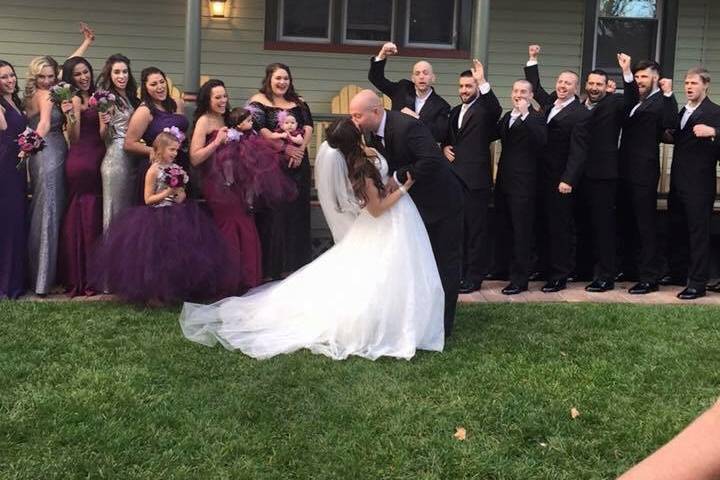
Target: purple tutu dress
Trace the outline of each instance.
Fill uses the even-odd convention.
[[[222,295],[223,272],[228,260],[225,245],[214,222],[191,199],[179,204],[168,198],[156,205],[132,207],[120,214],[107,230],[93,260],[94,282],[107,285],[110,291],[131,302],[173,304],[191,299],[212,300]],[[166,186],[159,179],[155,186],[155,192],[163,190]]]
[[[263,138],[254,131],[246,132],[239,132],[235,129],[230,137],[234,140],[221,146],[215,153],[214,171],[209,173],[215,182],[219,182],[231,187],[235,191],[240,193],[247,203],[253,204],[259,202],[264,206],[276,206],[282,203],[294,201],[298,194],[297,185],[285,175],[283,168],[284,156],[273,143]]]

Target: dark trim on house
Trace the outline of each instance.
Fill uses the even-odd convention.
[[[281,41],[278,22],[279,0],[266,0],[264,46],[265,50],[305,51],[312,52],[362,54],[376,54],[381,44],[342,44],[343,33],[340,28],[343,24],[341,4],[342,0],[334,0],[337,5],[331,10],[331,20],[330,43],[324,43],[289,41]],[[398,54],[402,56],[455,59],[469,59],[472,30],[472,0],[459,0],[457,12],[457,35],[456,42],[457,48],[407,47],[403,46],[403,39],[405,38],[406,20],[409,10],[407,0],[398,0],[393,28],[395,37],[393,41],[398,45]]]
[[[372,45],[339,44],[327,44],[280,41],[264,41],[265,50],[305,51],[312,52],[355,54],[364,54],[371,55],[376,54],[381,47]],[[398,47],[398,56],[432,58],[463,59],[470,59],[470,52],[466,50],[420,48]]]
[[[674,75],[674,68],[676,53],[676,45],[677,29],[679,9],[679,0],[665,0],[664,5],[664,10],[661,28],[662,28],[660,62],[663,77],[672,79]]]
[[[674,67],[676,52],[677,20],[679,9],[679,0],[663,0],[662,19],[658,26],[661,32],[660,51],[660,62],[663,77],[672,78],[674,73]],[[585,0],[585,7],[583,37],[582,78],[584,80],[592,69],[592,62],[594,51],[594,42],[597,5],[598,0]],[[633,59],[634,62],[642,59]]]

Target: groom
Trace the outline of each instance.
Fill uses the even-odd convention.
[[[445,295],[444,327],[446,338],[452,332],[461,273],[461,251],[464,189],[463,184],[451,169],[427,127],[417,119],[399,112],[385,110],[379,97],[372,90],[361,90],[351,101],[349,110],[354,123],[365,133],[368,146],[374,147],[387,158],[390,178],[387,186],[390,191],[397,189],[399,184],[405,183],[408,174],[416,181],[410,193],[421,215],[429,236]]]

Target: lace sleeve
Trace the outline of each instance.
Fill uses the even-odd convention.
[[[308,126],[314,129],[313,119],[308,104],[304,102],[299,105],[302,118],[302,122],[303,126]]]
[[[259,132],[263,128],[270,128],[267,124],[267,115],[265,107],[262,103],[258,102],[250,102],[247,107],[252,111],[253,115],[253,128]]]

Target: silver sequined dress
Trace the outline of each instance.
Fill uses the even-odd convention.
[[[107,230],[111,222],[121,211],[137,203],[137,158],[123,149],[124,143],[129,121],[134,109],[124,98],[119,97],[122,107],[116,107],[113,112],[109,127],[107,147],[106,154],[101,164],[101,171],[103,195],[103,230]]]
[[[48,294],[55,283],[57,267],[59,232],[65,204],[65,180],[64,165],[67,154],[67,146],[63,132],[63,116],[58,106],[52,108],[50,129],[45,137],[46,148],[29,158],[28,165],[32,195],[30,210],[30,225],[28,250],[30,271],[31,287],[37,294]],[[28,119],[29,127],[36,130],[39,120],[39,114]]]

